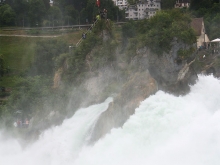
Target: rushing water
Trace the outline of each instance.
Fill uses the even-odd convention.
[[[88,145],[87,141],[91,133],[94,124],[101,112],[105,111],[112,100],[109,98],[103,103],[98,105],[94,105],[84,109],[80,109],[71,119],[65,120],[61,126],[53,128],[44,132],[38,141],[23,150],[15,139],[3,139],[0,134],[0,164],[3,165],[95,165],[220,165],[220,80],[216,79],[211,76],[200,76],[197,84],[191,87],[191,91],[187,96],[177,97],[160,91],[142,102],[140,106],[136,110],[135,114],[129,118],[122,128],[114,129],[107,135],[92,146]]]

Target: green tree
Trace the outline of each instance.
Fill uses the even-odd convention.
[[[127,42],[128,44],[128,39],[136,36],[137,31],[136,29],[135,22],[131,20],[131,21],[128,22],[122,26],[122,36],[123,46],[126,46]]]
[[[78,21],[77,21],[79,18],[79,14],[77,10],[75,9],[73,5],[68,5],[66,6],[65,7],[64,16],[65,20],[65,24],[69,25],[72,24],[77,24]]]
[[[74,1],[68,0],[54,0],[55,5],[59,6],[61,9],[63,13],[65,8],[65,7],[71,5],[73,5],[75,9],[78,9],[76,10],[81,11],[82,9],[86,7],[88,0],[72,0]]]
[[[19,26],[29,26],[28,14],[29,10],[29,2],[28,2],[25,0],[18,0],[20,1],[16,1],[13,3],[14,9],[16,13],[16,25]]]
[[[162,0],[161,3],[161,9],[173,9],[176,2],[176,0]]]
[[[180,10],[176,9],[172,9],[174,10],[161,11],[157,13],[154,17],[150,18],[145,27],[146,29],[144,35],[143,33],[141,34],[143,43],[144,43],[151,48],[151,50],[159,55],[163,52],[169,52],[171,48],[171,44],[174,38],[176,38],[186,44],[190,45],[196,42],[196,37],[193,30],[189,25],[191,21],[190,17],[188,14],[184,13]]]
[[[0,6],[0,25],[3,26],[10,25],[14,25],[15,17],[15,13],[13,9],[7,4],[6,4],[2,6]]]
[[[191,0],[190,7],[191,10],[198,10],[202,8],[209,9],[207,8],[211,8],[214,2],[213,0]]]
[[[42,24],[43,19],[46,13],[46,10],[43,0],[30,0],[29,2],[30,6],[29,11],[29,18],[31,26],[41,26]]]
[[[208,29],[208,34],[210,34],[209,36],[211,40],[217,38],[219,38],[220,34],[220,30],[219,32],[220,26],[220,13],[218,13],[210,22],[208,25],[209,29],[208,27],[209,31]]]
[[[57,25],[61,18],[61,12],[59,8],[60,7],[54,6],[53,6],[49,8],[48,13],[49,20],[53,26],[56,25]]]
[[[43,0],[43,2],[45,6],[45,7],[47,11],[50,7],[50,0]]]

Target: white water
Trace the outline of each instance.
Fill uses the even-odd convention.
[[[107,108],[110,99],[99,105],[95,105],[84,109],[80,109],[72,118],[67,120],[60,126],[51,129],[42,134],[40,140],[35,143],[28,148],[22,149],[16,140],[11,139],[7,140],[1,140],[0,134],[0,164],[3,165],[60,165],[152,165],[220,165],[220,81],[210,76],[200,76],[198,83],[191,88],[191,92],[187,95],[182,97],[176,97],[160,91],[155,94],[141,103],[140,107],[136,109],[136,113],[126,122],[122,128],[114,129],[107,136],[100,140],[92,146],[87,146],[86,139],[90,134],[91,128],[100,113]]]

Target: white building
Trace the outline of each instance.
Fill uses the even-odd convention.
[[[120,8],[118,9],[122,9],[121,10],[126,8],[128,4],[127,1],[128,0],[113,0],[114,4]]]
[[[50,2],[50,6],[53,6],[53,0],[50,0],[49,4]]]
[[[177,8],[185,8],[183,7],[188,8],[189,8],[190,4],[190,0],[177,0],[174,7]]]
[[[128,7],[125,12],[126,18],[126,19],[141,20],[139,19],[149,18],[155,15],[158,10],[161,10],[161,0],[143,0],[139,1],[136,5],[132,5],[128,6]]]

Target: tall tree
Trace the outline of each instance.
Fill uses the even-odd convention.
[[[61,18],[61,12],[59,8],[60,7],[54,6],[52,6],[48,11],[49,20],[53,26],[56,25],[57,25]]]
[[[65,24],[69,25],[72,24],[77,24],[78,21],[77,21],[79,18],[79,12],[75,9],[73,5],[68,5],[66,6],[65,7],[64,14]]]
[[[161,8],[164,9],[170,9],[174,8],[174,7],[176,0],[161,0]]]
[[[46,10],[48,10],[50,7],[50,0],[43,0]]]
[[[46,10],[43,0],[30,0],[29,17],[29,19],[32,26],[35,26],[42,25],[42,22],[44,17],[46,13]]]
[[[13,3],[14,9],[16,13],[16,25],[19,26],[27,26],[29,25],[28,20],[29,3],[27,0],[26,0],[18,0],[20,1],[16,1]]]
[[[197,10],[203,8],[207,9],[212,7],[212,6],[214,2],[213,0],[191,0],[190,9],[193,10]]]
[[[8,4],[4,4],[6,5],[0,6],[0,24],[1,26],[8,25],[14,25],[15,15],[15,13],[13,9]]]

